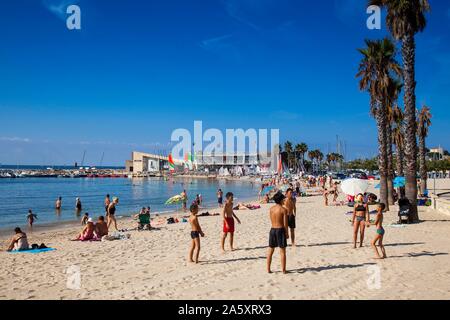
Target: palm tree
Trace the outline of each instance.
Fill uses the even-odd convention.
[[[416,86],[415,73],[415,35],[425,29],[426,25],[425,13],[431,10],[428,0],[369,0],[369,5],[384,6],[387,10],[386,22],[389,29],[396,40],[400,40],[402,44],[403,72],[404,84],[404,104],[405,138],[406,186],[406,196],[412,204],[412,211],[411,220],[415,222],[419,220],[417,209],[417,182],[416,178],[417,166],[417,147],[416,134],[417,130],[416,113],[416,101],[415,90]]]
[[[284,150],[286,154],[288,163],[288,166],[289,170],[292,166],[293,154],[293,147],[292,142],[288,141],[286,141],[284,145]]]
[[[315,161],[317,157],[316,151],[314,150],[312,150],[308,152],[308,157],[311,161],[313,166],[313,170],[314,172],[314,167]]]
[[[300,143],[295,146],[296,159],[297,158],[297,154],[300,155],[300,158],[302,170],[303,170],[305,158],[305,154],[307,153],[308,149],[308,147],[306,143]],[[298,169],[301,166],[297,166]]]
[[[403,148],[404,148],[403,115],[403,111],[397,104],[393,110],[394,127],[392,133],[392,139],[393,143],[396,147],[396,170],[398,176],[404,176],[404,168],[403,163],[404,159],[404,153]]]
[[[315,150],[316,158],[318,162],[318,165],[320,171],[321,169],[322,162],[324,158],[324,154],[319,150],[317,150],[319,149]]]
[[[418,133],[419,146],[420,174],[421,182],[420,189],[423,194],[427,187],[427,169],[425,155],[426,157],[426,145],[425,141],[427,136],[428,136],[429,128],[432,124],[431,120],[432,116],[429,107],[423,106],[418,115],[418,130],[417,135]]]
[[[392,74],[401,75],[401,69],[395,58],[395,47],[391,40],[387,38],[378,41],[365,40],[367,48],[358,50],[363,56],[359,66],[359,71],[357,75],[360,79],[360,89],[368,91],[371,97],[370,104],[372,114],[376,117],[378,132],[379,158],[379,164],[381,180],[380,183],[380,200],[386,204],[386,210],[389,210],[388,201],[388,170],[387,129],[386,99],[389,95],[389,89],[392,88]]]
[[[393,78],[388,89],[388,96],[386,97],[387,115],[387,128],[386,126],[387,134],[387,147],[388,157],[387,168],[388,176],[387,180],[388,186],[388,201],[390,205],[394,205],[394,195],[393,193],[394,189],[394,185],[393,181],[395,174],[394,170],[393,151],[392,147],[393,143],[392,136],[392,127],[395,121],[394,116],[394,105],[396,102],[401,91],[403,85],[400,80],[394,79]]]

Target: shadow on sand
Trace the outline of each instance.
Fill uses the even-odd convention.
[[[288,273],[299,273],[314,272],[318,272],[331,270],[342,269],[348,269],[359,268],[372,265],[376,265],[376,263],[365,263],[361,264],[347,264],[333,265],[318,267],[302,268],[293,270],[289,270]]]

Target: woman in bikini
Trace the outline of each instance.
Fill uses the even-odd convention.
[[[363,246],[365,227],[369,223],[369,219],[368,206],[364,203],[362,194],[358,194],[355,200],[353,215],[352,219],[353,231],[353,236],[354,248],[358,247],[357,246],[357,236],[359,230],[360,236],[360,244],[359,248]]]
[[[109,205],[107,210],[108,216],[108,220],[107,225],[109,230],[112,222],[114,223],[114,228],[115,226],[116,231],[118,231],[116,218],[115,215],[116,210],[116,206],[119,202],[119,199],[115,197],[111,203]]]

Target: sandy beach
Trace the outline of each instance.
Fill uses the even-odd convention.
[[[279,252],[274,255],[273,274],[266,274],[266,256],[270,223],[268,217],[268,205],[262,205],[262,209],[235,211],[243,223],[237,226],[234,252],[220,253],[220,240],[222,225],[221,217],[216,216],[199,218],[206,237],[202,239],[202,248],[199,265],[187,263],[187,256],[190,239],[190,226],[186,223],[161,226],[159,230],[138,232],[130,230],[131,238],[127,240],[100,242],[68,242],[79,231],[79,227],[66,228],[60,231],[51,230],[28,233],[30,243],[45,243],[57,251],[35,254],[0,252],[0,299],[226,299],[450,299],[450,217],[426,207],[420,207],[421,223],[398,228],[389,225],[397,221],[397,207],[392,207],[390,212],[385,214],[385,242],[388,260],[374,260],[370,242],[375,232],[374,226],[366,231],[365,248],[352,249],[352,228],[347,213],[352,209],[345,206],[324,207],[322,196],[312,196],[298,199],[297,234],[298,247],[288,247],[287,265],[288,275],[280,273]],[[81,289],[73,289],[68,282],[72,268],[79,268],[81,276]],[[371,275],[378,269],[381,279],[379,288],[368,285]],[[121,220],[121,227],[133,228],[136,224],[132,219]],[[7,239],[2,237],[1,250],[6,248]],[[217,209],[209,212],[221,212]]]

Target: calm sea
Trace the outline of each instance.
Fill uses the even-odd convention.
[[[219,187],[226,193],[230,191],[235,194],[236,202],[255,198],[258,192],[257,186],[246,181],[232,181],[197,179],[175,179],[167,181],[158,178],[138,179],[114,178],[95,179],[89,178],[22,178],[18,179],[0,179],[0,230],[17,226],[25,226],[28,209],[32,209],[38,217],[36,224],[79,220],[81,216],[75,209],[75,201],[78,196],[81,200],[83,207],[82,213],[89,212],[93,218],[104,214],[103,200],[106,194],[119,198],[120,202],[115,216],[126,216],[138,212],[144,206],[151,206],[153,213],[157,212],[161,213],[172,212],[180,209],[180,205],[164,205],[165,201],[172,196],[181,193],[184,188],[188,194],[188,205],[194,200],[196,194],[201,194],[204,202],[204,207],[217,205],[216,192]],[[58,196],[62,197],[62,211],[57,213],[53,206]]]

